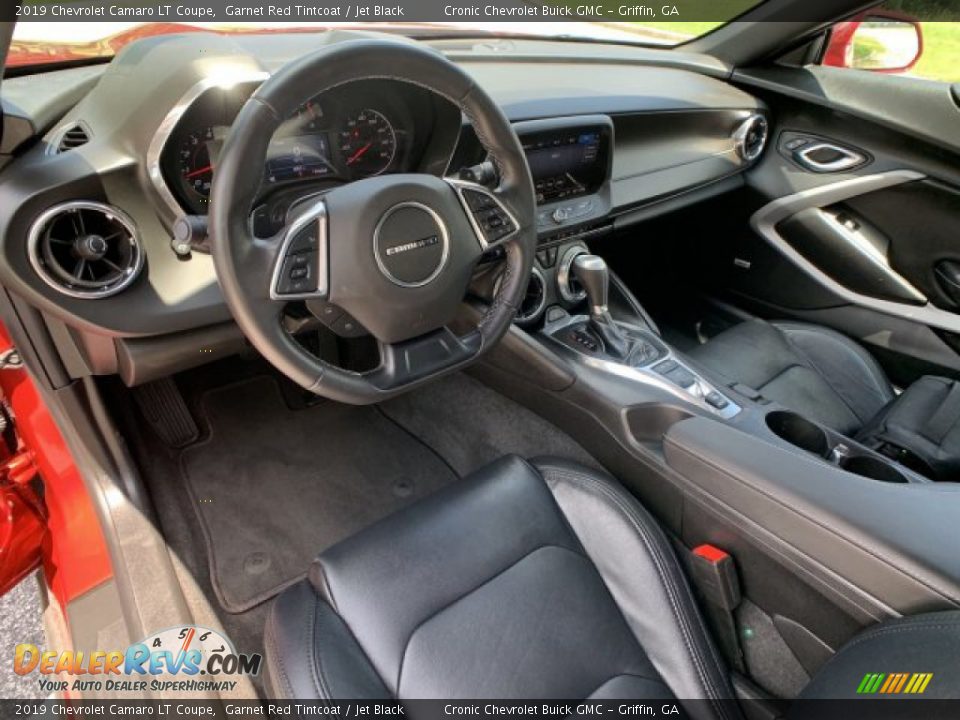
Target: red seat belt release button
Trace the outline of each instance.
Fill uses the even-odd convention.
[[[693,549],[692,573],[696,584],[708,601],[728,611],[735,609],[740,604],[741,596],[739,579],[733,559],[728,553],[710,544],[703,544]]]

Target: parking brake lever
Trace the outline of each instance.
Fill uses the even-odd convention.
[[[581,254],[573,261],[573,272],[586,293],[589,306],[591,327],[603,343],[608,354],[622,361],[628,357],[631,342],[621,328],[617,326],[610,314],[608,306],[609,274],[607,265],[601,257],[595,255]]]

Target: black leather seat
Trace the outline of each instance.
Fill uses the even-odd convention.
[[[815,325],[792,322],[768,323],[757,319],[737,324],[687,354],[697,362],[731,382],[741,383],[757,391],[767,398],[851,437],[878,414],[895,396],[887,377],[875,359],[861,346],[837,332]]]
[[[267,691],[275,698],[313,700],[350,699],[496,699],[696,700],[683,706],[690,718],[734,719],[741,716],[728,675],[708,634],[668,540],[645,510],[614,481],[591,470],[560,461],[526,461],[509,456],[323,552],[313,563],[306,578],[286,590],[274,601],[265,628]],[[940,612],[878,624],[848,643],[802,693],[801,699],[856,698],[865,673],[921,671],[936,675],[925,697],[960,698],[960,612]],[[798,709],[790,718],[823,717],[822,704]],[[908,710],[885,717],[917,717]]]
[[[307,579],[288,589],[275,601],[266,625],[267,684],[273,696],[299,699],[364,698],[698,698],[713,701],[690,706],[693,717],[729,717],[730,706],[717,701],[733,697],[733,690],[667,539],[646,511],[614,481],[588,470],[558,461],[529,462],[510,456],[325,551],[312,564]]]

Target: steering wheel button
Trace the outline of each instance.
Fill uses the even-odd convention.
[[[483,192],[469,189],[465,189],[463,193],[466,201],[471,210],[478,212],[495,206],[495,202],[490,196]]]
[[[316,265],[317,255],[316,251],[309,251],[294,255],[289,255],[284,259],[282,269],[278,281],[277,293],[281,295],[298,294],[313,292],[317,290],[313,269]]]
[[[308,252],[309,253],[301,253],[297,255],[288,256],[287,261],[291,267],[301,267],[310,265],[316,254]]]
[[[318,249],[319,237],[318,228],[316,222],[311,222],[297,233],[290,243],[287,252],[288,256],[314,251]]]

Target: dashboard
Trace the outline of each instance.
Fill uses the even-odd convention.
[[[216,336],[243,343],[220,291],[211,257],[202,253],[180,254],[171,246],[178,218],[204,219],[220,152],[237,114],[262,81],[285,64],[324,45],[372,35],[340,30],[321,33],[222,36],[213,34],[158,36],[129,45],[110,64],[4,79],[5,124],[18,113],[39,130],[25,137],[0,174],[0,285],[38,311],[60,341],[77,346],[60,354],[77,359],[71,375],[119,373],[130,384],[145,381],[144,368],[156,373],[174,370],[170,359],[195,362],[216,358]],[[538,195],[538,232],[544,255],[556,264],[557,246],[625,226],[742,186],[749,163],[737,155],[735,131],[764,108],[760,100],[726,82],[728,69],[665,51],[618,48],[571,43],[515,41],[510,48],[453,40],[428,43],[462,67],[497,103],[514,126],[527,153]],[[272,137],[251,219],[256,236],[267,237],[283,224],[288,208],[299,200],[338,185],[392,172],[454,176],[484,163],[486,155],[471,126],[455,105],[417,86],[386,79],[370,79],[343,85],[316,97],[306,98]],[[81,264],[56,247],[58,232],[70,233],[73,219],[104,223],[105,237],[118,232],[130,239],[126,251]],[[40,220],[51,217],[56,224],[44,229]],[[4,142],[22,135],[5,131]]]

